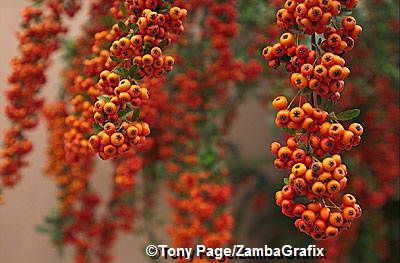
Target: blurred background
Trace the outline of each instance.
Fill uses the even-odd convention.
[[[399,145],[398,140],[399,116],[398,112],[399,84],[399,14],[398,1],[386,0],[361,0],[359,6],[352,14],[363,27],[363,32],[355,47],[345,58],[350,65],[352,73],[347,82],[340,108],[345,109],[357,107],[363,112],[357,120],[364,125],[366,132],[361,145],[345,155],[344,159],[350,170],[351,177],[347,192],[354,193],[364,210],[361,220],[353,225],[352,229],[333,242],[318,244],[329,248],[330,255],[337,255],[332,262],[399,262]],[[274,113],[269,101],[277,95],[294,95],[287,82],[283,81],[283,69],[276,71],[269,69],[259,54],[264,46],[276,42],[281,32],[275,25],[275,12],[284,1],[238,0],[237,4],[240,33],[233,42],[235,56],[248,63],[255,58],[254,65],[262,64],[263,72],[253,80],[239,87],[245,91],[235,111],[234,119],[226,137],[230,146],[226,159],[235,191],[234,200],[230,206],[235,219],[234,235],[237,243],[243,243],[253,248],[267,244],[271,247],[284,245],[305,246],[314,242],[294,228],[292,220],[282,215],[274,200],[274,194],[283,184],[282,173],[272,166],[273,159],[269,152],[269,143],[281,139],[282,133],[273,125]],[[56,205],[56,187],[52,180],[43,175],[46,162],[46,128],[42,121],[38,128],[28,134],[34,143],[34,150],[29,156],[30,166],[23,170],[23,181],[14,188],[3,191],[7,201],[0,209],[0,263],[57,262],[73,262],[73,250],[67,249],[61,258],[59,252],[52,246],[49,236],[39,232],[36,228]],[[19,29],[21,11],[28,1],[3,0],[0,12],[0,88],[2,92],[8,86],[6,78],[10,72],[9,60],[18,54],[18,43],[14,33]],[[113,254],[117,263],[150,261],[144,256],[144,247],[152,239],[141,226],[143,219],[139,219],[135,231],[120,236],[115,245]],[[54,57],[48,73],[48,82],[42,92],[48,101],[55,100],[61,83],[60,75],[63,65],[61,50]],[[169,240],[164,228],[171,213],[165,200],[168,190],[158,181],[161,186],[157,188],[157,200],[152,210],[162,219],[155,230],[158,240]],[[112,166],[103,161],[97,161],[93,176],[94,188],[105,198],[110,192]],[[73,20],[67,22],[71,29],[66,38],[72,39],[80,34],[80,28],[88,14],[88,4],[84,3],[82,9]],[[0,114],[0,126],[2,130],[9,124],[5,116]],[[0,96],[0,109],[5,107],[4,96]]]

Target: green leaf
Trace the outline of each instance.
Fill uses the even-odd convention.
[[[283,127],[282,129],[287,133],[291,135],[295,135],[296,134],[294,130],[292,129],[288,129],[290,128]]]
[[[110,28],[114,25],[116,21],[115,20],[111,15],[106,15],[108,16],[102,16],[100,19],[101,24],[102,24]]]
[[[307,87],[302,90],[302,94],[310,94],[314,91],[312,90],[308,87]]]
[[[153,45],[151,42],[147,41],[144,43],[144,46],[146,49],[150,49]]]
[[[113,72],[118,73],[116,74],[120,75],[121,79],[125,79],[128,78],[129,74],[129,70],[127,68],[121,67],[117,67],[113,69]]]
[[[91,136],[95,135],[95,133],[90,133],[86,134],[83,138],[84,140],[88,140]]]
[[[139,108],[138,108],[134,110],[132,118],[132,121],[138,121],[140,117],[140,114],[141,112]]]
[[[285,185],[289,185],[290,184],[289,179],[290,178],[285,177],[283,180]]]
[[[162,49],[168,45],[168,40],[166,39],[164,39],[157,45]]]
[[[329,112],[332,111],[333,104],[333,100],[332,99],[328,99],[324,101],[324,109]]]
[[[323,98],[319,95],[317,95],[316,98],[317,104],[320,105],[321,105],[322,99]]]
[[[120,3],[119,7],[121,11],[124,16],[127,16],[128,12],[127,14],[127,10],[126,7],[124,3]]]
[[[126,105],[128,109],[133,110],[133,107],[131,103],[127,103]]]
[[[328,116],[329,116],[330,119],[337,121],[338,120],[335,113],[334,112],[330,112]]]
[[[307,146],[301,141],[298,142],[298,147],[303,150],[306,151],[307,151]]]
[[[139,26],[136,24],[134,24],[134,28],[133,28],[135,36],[136,35],[140,33]]]
[[[81,94],[83,97],[85,101],[90,101],[90,97],[86,92]]]
[[[123,67],[122,69],[121,67],[122,73],[123,76],[121,77],[126,78],[129,76],[129,70],[127,68]]]
[[[132,109],[131,109],[128,107],[125,108],[125,109],[118,111],[118,117],[124,120],[126,120],[127,117],[132,113]]]
[[[125,22],[120,21],[118,24],[118,27],[124,32],[128,32],[129,31],[128,28],[124,23]]]
[[[118,62],[121,62],[122,60],[123,59],[114,56],[110,56],[111,60]]]
[[[97,133],[101,132],[104,128],[102,125],[96,122],[93,122],[92,127],[95,133]]]
[[[341,121],[346,121],[351,120],[359,116],[360,112],[360,110],[358,109],[352,109],[350,110],[349,110],[336,114],[337,119]]]
[[[132,29],[133,29],[134,33],[137,34],[139,33],[139,26],[135,23],[129,22],[128,25],[129,28]]]
[[[133,78],[134,78],[134,76],[138,73],[139,69],[139,65],[137,64],[133,64],[129,69],[129,76]]]
[[[107,102],[111,100],[111,96],[106,95],[102,95],[97,97],[98,100],[102,100],[107,101]]]
[[[36,231],[43,233],[47,233],[51,231],[50,230],[43,226],[36,226]]]

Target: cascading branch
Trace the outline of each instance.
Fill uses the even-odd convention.
[[[277,11],[277,24],[287,31],[281,35],[279,43],[264,48],[263,55],[270,67],[276,68],[284,62],[290,77],[290,84],[299,90],[290,103],[285,96],[279,96],[273,100],[272,105],[277,111],[275,123],[278,127],[282,127],[287,135],[286,146],[274,141],[271,145],[271,153],[277,156],[274,163],[277,168],[289,170],[289,176],[284,180],[285,186],[275,194],[276,202],[282,209],[282,213],[290,217],[296,217],[295,226],[301,231],[318,240],[334,238],[340,232],[349,228],[353,220],[361,216],[362,211],[353,195],[347,193],[341,197],[341,205],[336,204],[337,194],[345,189],[347,183],[348,171],[340,156],[340,151],[348,151],[360,143],[363,127],[358,123],[352,123],[346,128],[339,122],[351,120],[359,115],[359,110],[355,109],[336,114],[332,111],[334,104],[338,102],[344,87],[344,81],[350,73],[350,69],[345,66],[344,54],[353,48],[355,41],[363,29],[357,24],[355,18],[347,14],[358,4],[357,0],[336,1],[326,0],[287,0],[283,8]],[[311,35],[309,46],[299,43],[302,35]]]
[[[20,169],[28,164],[24,158],[33,148],[32,142],[26,135],[26,131],[35,128],[39,122],[38,115],[45,99],[39,97],[40,89],[46,84],[46,71],[50,64],[51,57],[54,52],[58,50],[61,41],[60,36],[66,33],[67,29],[63,23],[65,15],[72,17],[80,8],[80,0],[47,0],[45,1],[34,1],[23,10],[21,31],[17,33],[21,55],[12,59],[11,63],[12,71],[8,78],[10,86],[5,92],[5,97],[7,101],[5,108],[5,114],[11,122],[10,127],[4,130],[3,144],[0,153],[0,195],[1,193],[1,186],[8,187],[12,187],[19,182],[21,178]]]
[[[188,11],[175,6],[171,6],[170,1],[131,1],[127,0],[124,4],[126,13],[129,14],[128,18],[113,26],[112,43],[108,60],[104,69],[101,73],[97,84],[102,94],[94,105],[94,122],[93,126],[95,134],[89,138],[89,151],[96,152],[103,159],[120,156],[131,150],[135,146],[141,144],[150,133],[150,126],[145,122],[139,121],[141,105],[149,98],[149,91],[139,85],[137,81],[141,79],[159,78],[164,74],[172,70],[174,63],[173,57],[165,55],[161,51],[172,43],[172,34],[179,34],[184,30],[182,22],[186,17]]]

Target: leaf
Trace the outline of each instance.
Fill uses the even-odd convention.
[[[336,114],[337,119],[341,121],[346,121],[351,120],[359,116],[360,112],[360,110],[358,109],[352,109],[350,110],[349,110]]]
[[[111,96],[106,95],[102,95],[97,97],[98,100],[102,100],[107,101],[107,102],[111,100]]]
[[[122,60],[123,59],[114,56],[110,56],[110,59],[117,62],[121,62]]]
[[[333,101],[332,99],[327,99],[329,100],[325,100],[324,107],[325,110],[329,112],[332,111]]]
[[[127,14],[127,10],[126,7],[124,3],[120,3],[119,7],[121,11],[124,16],[127,16],[128,12]]]
[[[122,69],[121,67],[117,67],[113,69],[113,72],[117,73],[118,75],[122,75],[123,74]]]
[[[140,108],[139,110],[138,108],[134,110],[132,117],[132,121],[138,121],[140,117],[140,112],[141,114]]]
[[[108,16],[102,16],[100,19],[101,24],[105,25],[106,26],[111,28],[115,23],[115,22],[114,18],[110,15],[106,15]]]
[[[129,75],[129,70],[127,68],[123,67],[122,69],[121,67],[122,72],[122,76],[123,78],[127,78]]]
[[[118,117],[124,120],[126,120],[127,117],[132,113],[132,109],[131,109],[127,107],[126,108],[119,111],[118,113]]]
[[[50,230],[43,226],[36,226],[36,231],[43,233],[47,233],[51,231]]]
[[[133,29],[134,33],[137,34],[139,33],[139,26],[135,23],[129,22],[128,25],[129,28],[132,29]]]
[[[91,136],[95,135],[95,133],[90,133],[86,134],[83,138],[84,140],[88,140]]]
[[[306,151],[307,150],[307,146],[301,141],[298,142],[298,147],[303,150]]]
[[[322,99],[323,98],[319,95],[316,96],[316,101],[318,105],[321,105]]]
[[[167,39],[163,39],[158,45],[162,50],[164,47],[168,45],[168,40]]]
[[[291,135],[295,135],[296,134],[294,130],[292,129],[288,129],[290,128],[283,127],[282,129],[287,133]]]
[[[137,64],[133,64],[129,69],[129,76],[133,78],[138,72],[139,70],[139,65]]]
[[[129,70],[123,67],[117,67],[113,69],[113,72],[118,73],[116,74],[120,75],[121,79],[124,79],[128,77],[129,75]]]
[[[288,178],[286,176],[283,180],[285,185],[289,185],[290,183]]]
[[[312,90],[308,87],[307,87],[302,90],[302,94],[310,94],[314,91]]]
[[[128,32],[128,27],[124,24],[125,23],[121,21],[118,23],[118,27],[124,32]]]
[[[140,33],[140,30],[138,25],[136,24],[135,23],[133,27],[134,33],[135,35],[136,33],[136,35]]]
[[[100,132],[104,129],[102,125],[96,122],[93,122],[92,127],[95,133],[99,133]]]
[[[146,49],[150,49],[151,48],[153,44],[151,42],[147,41],[144,43],[145,50]]]
[[[90,101],[90,97],[86,92],[81,94],[83,97],[85,101]]]
[[[126,106],[128,109],[133,110],[133,107],[131,103],[127,103]]]
[[[328,116],[329,116],[329,118],[336,121],[337,120],[338,120],[335,113],[334,112],[330,112]]]

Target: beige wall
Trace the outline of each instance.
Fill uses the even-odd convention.
[[[37,233],[34,229],[35,225],[40,224],[43,218],[55,204],[55,198],[56,189],[52,181],[42,175],[45,162],[45,140],[46,134],[44,125],[40,125],[35,131],[31,132],[29,136],[34,139],[34,150],[29,157],[31,165],[23,171],[24,177],[22,182],[13,189],[4,191],[7,201],[5,205],[0,206],[0,263],[37,263],[72,262],[70,250],[63,260],[59,259],[56,252],[50,244],[47,236]],[[264,151],[268,142],[267,128],[264,122],[265,114],[257,103],[249,102],[241,109],[239,122],[234,125],[233,136],[247,155],[255,155]],[[8,61],[17,54],[17,44],[14,32],[18,29],[21,11],[28,1],[20,0],[1,0],[0,17],[0,90],[1,94],[7,85],[5,79],[11,70]],[[126,235],[117,242],[115,250],[116,263],[141,262],[146,262],[143,253],[143,245],[145,241],[143,237],[136,238],[132,235]],[[101,162],[95,174],[95,184],[102,194],[107,198],[109,181],[107,176],[111,170],[107,162]],[[55,59],[50,71],[49,83],[42,94],[46,94],[46,98],[50,100],[54,97],[56,89],[52,88],[60,84],[56,76],[61,67],[59,53]],[[73,25],[72,35],[77,35],[79,26],[86,13],[83,10],[75,21],[70,24]],[[0,129],[4,129],[7,123],[3,114],[0,114]],[[4,97],[0,95],[0,109],[4,108]]]

